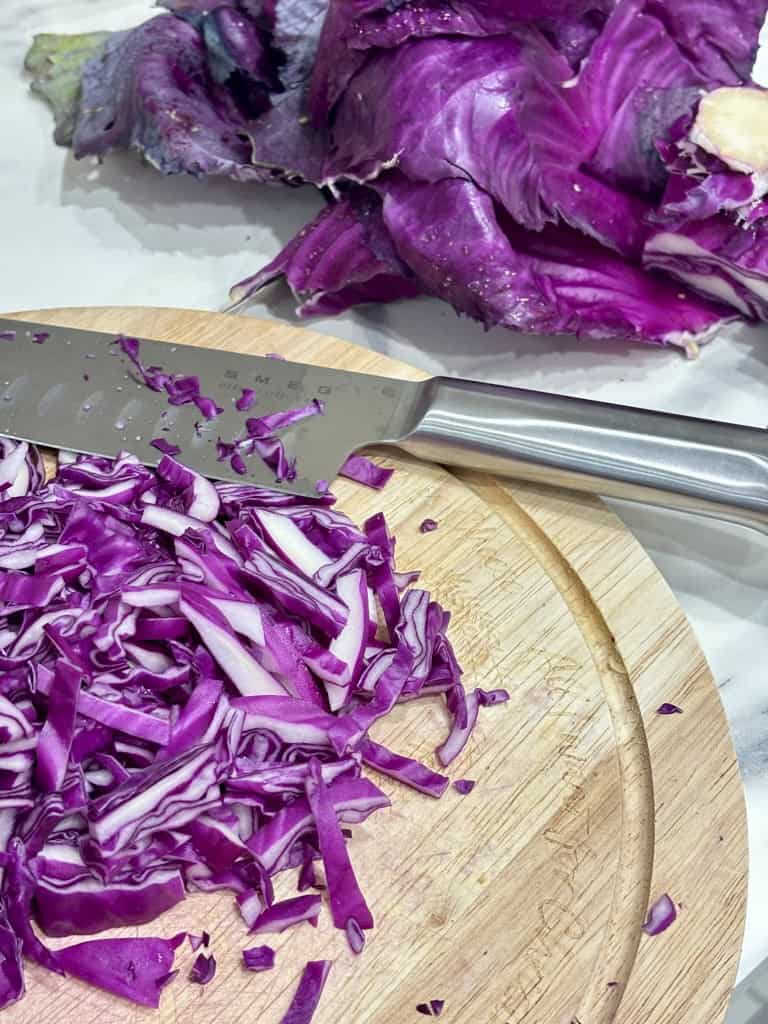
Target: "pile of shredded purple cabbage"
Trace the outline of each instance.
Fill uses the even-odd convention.
[[[162,988],[175,978],[174,957],[185,933],[171,938],[104,938],[49,950],[33,924],[49,936],[83,936],[151,921],[191,893],[229,889],[252,936],[278,932],[327,912],[357,953],[375,922],[349,860],[346,828],[390,803],[367,773],[386,775],[437,799],[447,790],[449,778],[368,738],[369,727],[399,703],[437,694],[443,698],[452,725],[436,756],[444,768],[458,756],[471,734],[480,707],[507,699],[506,691],[466,691],[446,630],[450,615],[394,565],[395,543],[379,513],[359,528],[336,509],[331,494],[308,499],[231,483],[213,484],[167,456],[151,471],[127,453],[111,459],[61,454],[55,478],[46,483],[40,455],[29,445],[0,439],[0,990],[0,1008],[24,996],[23,957],[144,1005],[157,1007]],[[310,1021],[330,968],[329,959],[308,963],[285,1020],[300,1024]],[[269,970],[275,962],[271,947],[244,943],[244,970]],[[296,872],[297,897],[275,902],[272,877],[285,870]],[[188,979],[205,985],[217,971],[214,955],[200,951]],[[210,938],[189,936],[195,951]]]

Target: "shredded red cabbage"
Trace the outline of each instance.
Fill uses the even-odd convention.
[[[683,713],[683,709],[672,703],[665,702],[660,705],[657,710],[657,714],[662,715],[666,715],[679,714]]]
[[[210,943],[210,936],[208,932],[204,931],[199,935],[196,935],[189,932],[187,936],[191,947],[194,952],[198,952],[201,947],[207,948]]]
[[[265,439],[273,437],[276,432],[284,429],[306,418],[324,414],[325,410],[325,404],[322,400],[315,398],[304,406],[268,414],[260,417],[246,419],[245,429],[247,437]]]
[[[347,457],[339,471],[340,475],[375,489],[380,490],[385,486],[395,471],[381,467],[377,465],[365,456],[353,453]]]
[[[477,689],[466,695],[462,688],[449,690],[446,697],[449,708],[454,716],[454,723],[448,738],[437,750],[438,759],[445,768],[460,754],[470,737],[475,725],[480,705],[479,693]]]
[[[264,415],[260,417],[247,419],[243,433],[231,441],[217,440],[217,457],[219,461],[229,460],[231,468],[240,475],[247,474],[247,465],[243,457],[257,455],[275,474],[276,482],[290,481],[296,478],[296,460],[288,456],[283,442],[275,433],[308,417],[323,414],[326,406],[320,399],[314,399],[305,406]]]
[[[472,792],[476,784],[475,781],[467,779],[458,779],[453,782],[454,789],[462,795],[467,795]]]
[[[158,1008],[161,990],[171,981],[175,951],[185,937],[183,933],[171,940],[132,938],[121,938],[92,940],[60,949],[53,954],[55,963],[64,973],[71,974],[79,979],[145,1006]]]
[[[310,1024],[320,1000],[331,966],[331,961],[309,961],[303,972],[298,986],[288,1010],[279,1024]]]
[[[449,784],[449,778],[433,771],[425,765],[413,759],[398,755],[372,740],[368,739],[360,743],[363,763],[427,795],[437,798],[442,796]]]
[[[245,412],[250,410],[256,402],[256,390],[246,387],[242,389],[241,396],[235,401],[235,406],[238,411]]]
[[[318,855],[308,843],[305,847],[305,856],[301,866],[297,883],[297,888],[299,892],[303,892],[310,888],[321,889],[325,889],[325,884],[318,879],[315,870],[314,858]]]
[[[162,438],[155,438],[150,441],[150,445],[155,448],[163,454],[172,457],[180,454],[181,450],[179,446],[170,443]]]
[[[419,527],[420,532],[424,534],[435,531],[439,525],[436,520],[429,518],[425,518],[421,523]]]
[[[179,973],[179,969],[175,969],[168,972],[160,977],[157,982],[158,989],[161,991],[177,977]]]
[[[283,930],[322,912],[315,866],[322,860],[333,921],[358,953],[374,918],[357,882],[347,846],[351,826],[390,803],[362,769],[381,773],[438,799],[450,782],[432,768],[370,740],[368,729],[401,702],[441,695],[453,724],[438,756],[448,764],[466,743],[480,708],[507,700],[506,691],[466,691],[447,634],[448,614],[394,564],[394,542],[381,515],[372,516],[361,530],[337,509],[330,494],[307,499],[249,486],[214,484],[165,455],[154,471],[126,453],[113,459],[62,454],[55,479],[45,482],[40,456],[33,446],[0,439],[0,869],[0,1006],[24,995],[22,955],[57,973],[69,973],[142,1005],[157,1006],[162,988],[175,977],[174,951],[182,939],[100,939],[50,951],[31,926],[33,918],[48,936],[92,935],[108,928],[145,925],[195,891],[231,890],[247,928],[254,933]],[[301,1005],[314,1008],[328,969],[324,961],[308,966]],[[302,896],[275,902],[272,877],[294,869]],[[191,976],[204,985],[216,971],[214,958],[199,954]],[[309,1021],[312,1010],[292,1008],[288,1021]],[[189,939],[196,953],[210,941],[206,933]]]
[[[213,979],[216,973],[216,961],[213,955],[207,956],[203,953],[199,953],[195,960],[190,972],[190,980],[201,985],[206,985]]]
[[[353,953],[359,955],[363,950],[365,943],[365,937],[363,932],[355,918],[351,917],[347,920],[345,929],[348,943]]]
[[[256,919],[250,930],[252,934],[271,933],[279,933],[301,922],[308,921],[313,927],[317,926],[321,905],[321,898],[315,895],[294,897],[274,904],[263,911]]]
[[[248,969],[256,972],[270,970],[274,968],[275,962],[275,951],[267,945],[253,947],[242,951],[244,966]]]
[[[224,410],[213,401],[215,400],[201,394],[198,377],[169,374],[154,366],[146,367],[141,361],[139,355],[140,343],[138,339],[121,335],[114,340],[133,365],[141,381],[150,389],[158,392],[163,391],[167,394],[169,403],[178,406],[193,404],[197,407],[206,420],[212,420]]]
[[[273,472],[277,483],[293,481],[297,477],[296,459],[288,456],[283,441],[277,436],[278,432],[306,418],[324,414],[326,405],[322,399],[315,398],[303,406],[246,419],[243,434],[230,441],[218,438],[216,445],[218,461],[229,461],[233,471],[239,475],[247,475],[247,465],[244,456],[258,455]],[[207,420],[215,419],[223,410],[212,398],[201,395],[198,377],[167,374],[159,367],[146,367],[139,358],[140,343],[138,339],[121,335],[115,339],[120,349],[133,365],[143,383],[152,390],[166,392],[169,402],[174,405],[195,404]],[[340,475],[376,489],[382,489],[395,471],[380,467],[365,456],[352,453],[339,470]],[[234,406],[240,411],[249,411],[256,401],[256,391],[244,387]],[[181,453],[179,448],[158,437],[149,443],[165,454],[172,456]],[[317,494],[327,493],[327,481],[317,481]],[[270,358],[284,358],[272,353]],[[436,529],[436,523],[426,529]]]
[[[0,340],[7,341],[15,341],[17,335],[15,330],[2,330],[0,333]]]
[[[437,1017],[441,1015],[445,1004],[445,1000],[439,999],[433,999],[428,1002],[417,1004],[416,1011],[421,1014],[427,1016],[433,1016]]]
[[[497,689],[490,691],[485,691],[480,688],[477,691],[480,706],[490,706],[502,703],[506,703],[510,698],[509,692],[504,689]]]
[[[646,921],[643,925],[643,931],[650,936],[655,936],[666,930],[676,919],[677,911],[674,903],[669,895],[665,893],[654,902],[649,909]]]
[[[41,344],[45,343],[50,336],[50,333],[45,331],[38,332],[34,332],[32,335],[32,342],[37,344]]]
[[[354,919],[356,930],[373,928],[373,918],[357,882],[336,812],[332,790],[325,782],[320,762],[314,756],[309,762],[309,773],[305,782],[308,803],[316,826],[320,851],[323,860],[333,922],[337,928],[347,930],[350,919]]]

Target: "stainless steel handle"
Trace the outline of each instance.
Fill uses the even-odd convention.
[[[435,377],[425,384],[426,392],[419,421],[399,446],[418,457],[439,463],[472,468],[539,483],[637,501],[733,521],[768,533],[768,431],[471,381]]]

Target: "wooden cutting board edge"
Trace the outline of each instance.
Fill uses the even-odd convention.
[[[470,472],[455,474],[490,506],[536,554],[576,619],[595,662],[614,724],[621,773],[634,781],[627,789],[633,802],[623,806],[620,866],[612,898],[611,925],[602,943],[612,948],[611,960],[626,965],[610,989],[595,977],[585,981],[583,998],[573,1024],[683,1024],[659,1015],[658,986],[691,987],[689,1024],[721,1024],[737,970],[745,916],[747,854],[744,794],[725,716],[710,670],[674,595],[634,538],[598,499],[496,481]],[[648,901],[679,881],[682,892],[698,888],[682,881],[692,875],[702,878],[703,897],[711,906],[710,926],[696,935],[685,932],[685,949],[677,961],[674,945],[642,936],[635,923],[643,917]],[[162,337],[170,318],[182,318],[190,331],[231,325],[231,316],[183,310],[107,307],[92,310],[56,309],[8,314],[24,320],[84,326],[86,318],[95,329],[131,329],[131,323],[141,318],[145,335]],[[330,349],[355,355],[355,369],[412,379],[425,376],[415,368],[302,328],[243,318],[264,338],[264,351],[293,338],[317,349],[319,362],[327,362]],[[669,662],[680,689],[662,697],[685,708],[677,722],[673,741],[654,710],[660,701],[655,679]],[[716,866],[705,871],[701,817],[714,799],[717,803]],[[680,778],[681,752],[690,749],[695,771],[690,779]],[[684,851],[670,838],[681,835],[691,838]],[[633,567],[631,589],[626,587],[627,566]],[[649,1016],[649,992],[654,992],[653,1015]]]
[[[744,793],[725,713],[708,664],[673,593],[637,541],[599,499],[484,479],[478,474],[459,475],[529,544],[566,602],[591,651],[613,722],[621,774],[634,783],[624,786],[620,864],[615,883],[609,927],[603,941],[603,955],[624,964],[624,972],[613,973],[624,993],[615,1021],[625,1024],[648,1021],[649,992],[691,984],[689,972],[699,971],[701,985],[710,989],[685,1015],[685,1021],[721,1021],[726,1012],[739,961],[745,916],[748,855]],[[631,924],[644,914],[646,904],[664,892],[691,891],[685,880],[693,872],[700,875],[698,889],[711,905],[711,919],[685,955],[674,943],[665,950],[655,938],[642,936]],[[612,991],[590,983],[573,1024],[596,1024],[611,1020]],[[628,607],[640,606],[663,627],[641,632],[626,629]],[[656,713],[662,698],[683,707],[681,727],[673,736],[664,728],[667,718]],[[712,761],[695,779],[680,779],[682,750]],[[696,861],[694,831],[711,856],[722,857],[717,881],[707,877],[703,858]],[[662,694],[655,686],[656,673],[680,680],[674,694]],[[718,800],[716,822],[701,822],[701,803]],[[683,833],[692,842],[684,851],[669,837]],[[658,1017],[665,1024],[682,1020],[677,1015]],[[629,588],[621,584],[630,574],[635,581]],[[574,511],[585,523],[573,526]],[[684,923],[685,907],[679,907],[680,922]]]

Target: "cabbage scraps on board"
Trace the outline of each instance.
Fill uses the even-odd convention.
[[[329,205],[266,266],[232,288],[232,302],[245,303],[276,278],[288,282],[303,316],[335,314],[357,304],[434,294],[487,327],[677,345],[691,355],[729,319],[768,319],[768,132],[768,96],[750,77],[766,0],[432,0],[161,0],[167,10],[128,31],[67,36],[37,35],[25,61],[35,90],[50,102],[56,122],[55,139],[81,157],[132,148],[164,174],[221,175],[245,182],[322,187]]]
[[[244,456],[258,455],[275,474],[275,483],[294,480],[297,474],[296,459],[288,456],[278,432],[304,419],[325,413],[325,402],[316,397],[304,406],[246,419],[242,434],[228,442],[218,437],[216,444],[218,461],[229,461],[231,468],[240,475],[247,475],[248,469]],[[140,358],[141,343],[137,338],[120,335],[114,341],[132,363],[139,379],[151,390],[167,393],[169,404],[176,405],[195,404],[207,420],[215,419],[223,410],[212,398],[201,395],[199,377],[192,375],[172,375],[157,366],[145,367]],[[364,455],[355,453],[348,455],[338,474],[375,489],[382,489],[393,475],[394,470],[381,467]],[[247,412],[256,402],[258,397],[255,389],[245,388],[235,404],[238,411]],[[156,437],[149,444],[167,457],[181,454],[181,448]],[[317,481],[317,494],[328,492],[327,481]],[[209,486],[206,482],[198,477],[198,486]],[[177,474],[187,472],[179,467],[174,470]]]
[[[35,447],[0,438],[0,870],[0,1009],[24,997],[24,958],[145,1006],[157,1007],[165,985],[216,984],[216,936],[186,932],[165,938],[91,938],[51,950],[33,925],[51,937],[83,936],[152,922],[191,893],[228,890],[251,936],[315,924],[327,912],[354,952],[361,953],[376,912],[358,885],[348,844],[349,828],[391,803],[370,777],[380,773],[437,800],[447,791],[448,777],[367,737],[369,728],[401,702],[436,696],[444,700],[450,729],[435,754],[445,768],[467,744],[480,708],[505,702],[507,691],[465,690],[447,631],[450,615],[425,591],[412,586],[417,574],[396,571],[393,539],[381,513],[357,528],[327,494],[309,499],[241,484],[210,482],[166,455],[153,471],[126,452],[113,459],[61,453],[55,478],[47,482]],[[308,1024],[326,981],[330,960],[307,963],[284,1022]],[[243,943],[243,970],[271,970],[275,962],[272,948]],[[299,896],[275,901],[273,877],[293,871]],[[191,966],[173,965],[186,938],[195,954]]]

